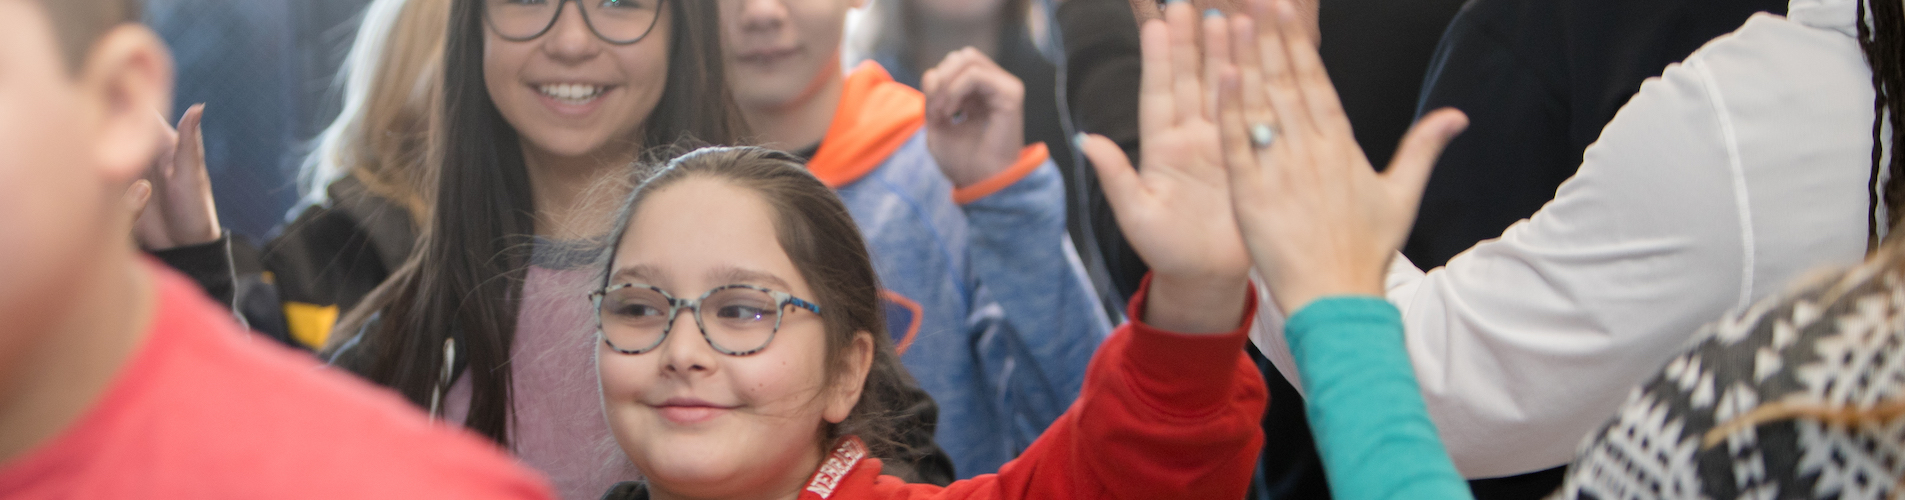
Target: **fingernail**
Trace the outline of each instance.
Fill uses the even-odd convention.
[[[1206,18],[1221,18],[1225,15],[1219,10],[1215,8],[1211,8],[1206,10],[1204,14]]]
[[[1073,136],[1072,140],[1074,151],[1082,153],[1087,137],[1086,133],[1078,133]]]

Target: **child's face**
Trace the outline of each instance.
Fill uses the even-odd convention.
[[[485,25],[484,75],[488,90],[501,115],[516,129],[530,153],[557,158],[600,157],[625,159],[640,146],[634,138],[658,103],[667,82],[674,7],[661,5],[663,0],[634,0],[637,8],[660,9],[652,31],[632,45],[613,45],[598,38],[585,23],[577,5],[585,2],[565,4],[555,25],[539,37],[521,42],[503,39],[492,27]],[[497,0],[486,0],[487,5],[498,5]]]
[[[827,384],[824,363],[826,343],[823,319],[806,309],[782,308],[780,328],[763,350],[748,356],[731,356],[712,349],[689,310],[682,310],[664,341],[652,351],[634,355],[619,353],[598,342],[599,372],[607,417],[621,447],[657,490],[698,498],[790,494],[803,484],[819,465],[822,422],[841,422],[858,399],[858,390],[832,390],[836,387],[859,387],[863,373],[842,384]],[[815,296],[778,242],[771,209],[756,193],[721,180],[688,179],[649,196],[633,217],[613,263],[610,284],[639,283],[654,286],[679,299],[696,299],[710,289],[731,284],[756,285],[812,301]],[[719,315],[706,315],[711,327]]]
[[[0,372],[6,368],[6,354],[31,334],[49,328],[44,322],[60,316],[72,301],[75,282],[112,263],[105,256],[129,250],[132,213],[123,202],[125,191],[156,155],[163,102],[169,101],[170,64],[162,46],[149,32],[137,29],[116,30],[105,36],[77,74],[69,70],[57,44],[54,28],[39,3],[31,0],[0,0],[0,241],[0,310]]]
[[[739,104],[749,113],[780,111],[815,98],[820,85],[840,71],[839,53],[848,9],[859,5],[863,0],[721,0],[724,50],[731,86]]]

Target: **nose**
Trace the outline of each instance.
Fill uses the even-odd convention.
[[[738,11],[733,14],[737,22],[743,31],[766,31],[780,28],[787,20],[789,13],[783,0],[732,0],[739,3]]]
[[[560,5],[555,24],[544,38],[542,48],[547,55],[560,62],[578,62],[586,60],[598,54],[603,48],[589,27],[582,11],[582,1],[566,2]]]
[[[660,349],[665,358],[663,368],[667,373],[684,375],[709,373],[714,370],[719,354],[708,342],[694,318],[695,310],[682,310],[670,328],[670,332]]]

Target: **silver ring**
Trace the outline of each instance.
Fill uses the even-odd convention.
[[[1261,123],[1254,123],[1249,126],[1249,133],[1251,142],[1254,147],[1258,149],[1267,149],[1271,147],[1280,134],[1278,129],[1270,125]]]

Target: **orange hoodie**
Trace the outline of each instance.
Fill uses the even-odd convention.
[[[924,114],[925,98],[919,91],[897,82],[877,63],[867,61],[858,66],[846,79],[840,102],[827,133],[814,157],[809,160],[808,167],[813,174],[830,187],[837,189],[857,181],[882,165],[897,151],[913,138],[926,123]],[[982,198],[1011,185],[1037,169],[1049,156],[1045,144],[1028,145],[1013,166],[981,182],[954,190],[954,200],[962,204]]]

